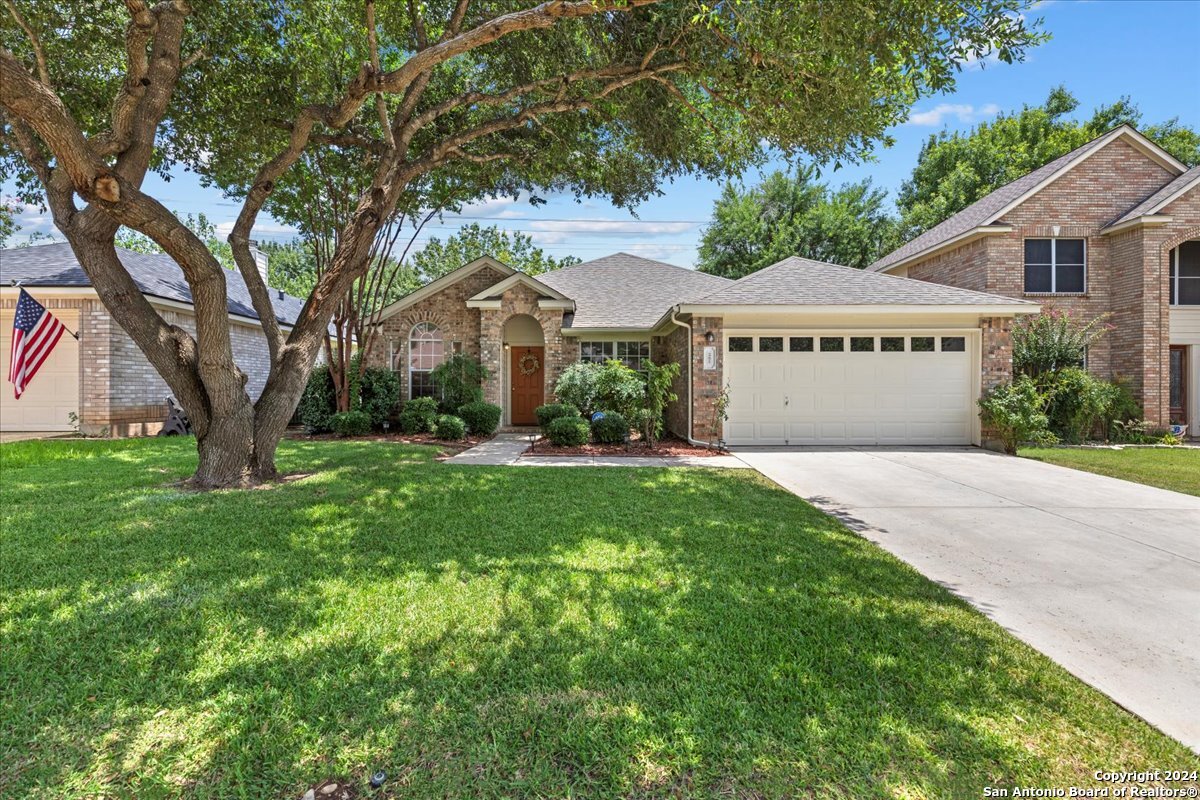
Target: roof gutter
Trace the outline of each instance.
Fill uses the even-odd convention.
[[[1010,303],[980,304],[860,304],[856,305],[774,304],[684,304],[675,307],[674,312],[706,315],[751,312],[762,314],[784,314],[841,315],[849,313],[871,314],[926,315],[932,313],[996,316],[1010,316],[1022,314],[1034,314],[1040,312],[1040,305],[1027,301],[1014,301]]]
[[[1168,215],[1149,214],[1144,215],[1119,223],[1104,228],[1100,231],[1101,235],[1111,235],[1134,227],[1143,226],[1159,226],[1173,221],[1173,217]]]

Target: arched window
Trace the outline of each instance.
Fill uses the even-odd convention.
[[[413,327],[410,333],[408,365],[409,371],[409,397],[436,396],[436,389],[431,378],[431,371],[443,361],[445,351],[441,332],[437,326],[428,322],[422,322]]]

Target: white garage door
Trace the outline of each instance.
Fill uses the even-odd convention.
[[[78,412],[79,394],[79,366],[78,343],[71,335],[64,333],[55,348],[26,388],[20,399],[14,399],[12,386],[8,381],[13,311],[0,312],[0,413],[0,431],[72,431],[69,414]],[[77,331],[78,312],[74,310],[50,309],[69,331]]]
[[[865,333],[828,334],[787,331],[748,335],[727,332],[724,370],[730,396],[724,439],[731,445],[898,445],[905,444],[960,445],[972,443],[974,411],[972,337],[967,331],[960,335],[920,335]]]

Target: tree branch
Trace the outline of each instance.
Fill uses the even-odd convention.
[[[47,65],[47,59],[39,37],[20,12],[13,0],[5,0],[5,4],[14,20],[24,32],[31,45],[34,53],[37,71],[40,80],[48,87],[53,88]]]

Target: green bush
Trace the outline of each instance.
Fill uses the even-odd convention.
[[[645,400],[645,381],[638,373],[619,361],[611,359],[603,364],[597,374],[596,383],[596,403],[601,408],[614,410],[628,418],[632,417],[638,409],[642,408]]]
[[[466,404],[481,401],[483,397],[482,384],[489,378],[489,372],[479,361],[464,353],[458,353],[448,358],[432,370],[431,379],[440,392],[441,407],[448,410],[457,409]]]
[[[348,411],[334,414],[331,419],[332,430],[339,436],[343,437],[360,436],[368,434],[371,429],[371,418],[365,411]]]
[[[1081,367],[1069,367],[1042,374],[1038,381],[1040,389],[1046,398],[1046,409],[1050,430],[1062,439],[1070,443],[1080,443],[1089,437],[1098,422],[1105,417],[1114,399],[1112,385],[1096,378]]]
[[[318,366],[312,370],[304,391],[299,402],[296,415],[308,434],[324,433],[331,430],[332,418],[336,411],[336,397],[332,378],[328,367]]]
[[[580,417],[580,412],[579,408],[569,403],[555,403],[540,406],[535,409],[535,414],[539,425],[545,433],[547,428],[555,419],[565,417]]]
[[[410,434],[432,432],[438,411],[438,405],[435,399],[428,397],[421,397],[409,400],[403,406],[399,419],[400,428],[403,433]]]
[[[663,428],[663,415],[668,404],[677,401],[678,397],[673,390],[674,381],[680,374],[680,366],[676,363],[668,363],[661,365],[646,363],[645,368],[645,378],[644,405],[637,421],[639,428],[648,444],[652,446],[661,435]]]
[[[1005,452],[1015,454],[1020,443],[1028,441],[1043,444],[1053,444],[1057,439],[1049,430],[1047,417],[1043,410],[1046,399],[1033,380],[1026,375],[1020,375],[1014,382],[995,387],[979,400],[983,423],[994,430],[1004,444]]]
[[[391,418],[398,406],[400,395],[400,381],[396,374],[388,368],[366,368],[359,382],[359,407],[369,416],[373,427],[378,427]]]
[[[568,366],[555,384],[555,393],[561,402],[573,405],[586,415],[590,416],[597,408],[597,381],[601,368],[598,364],[587,362],[580,362]]]
[[[562,416],[551,421],[545,428],[546,433],[552,444],[559,446],[578,446],[586,444],[589,438],[590,428],[588,422],[581,417]]]
[[[464,439],[466,432],[466,423],[459,417],[445,414],[437,417],[434,424],[433,433],[439,439],[453,441]]]
[[[1083,365],[1088,347],[1102,337],[1112,326],[1105,322],[1105,316],[1097,317],[1086,323],[1078,319],[1070,312],[1051,308],[1040,314],[1024,316],[1013,325],[1012,336],[1014,372],[1037,377],[1047,373]]]
[[[1107,437],[1117,441],[1123,441],[1120,437],[1123,432],[1123,426],[1133,422],[1140,422],[1143,418],[1143,409],[1134,396],[1131,390],[1127,379],[1119,377],[1110,386],[1110,403],[1103,417],[1104,432]]]
[[[629,431],[629,424],[625,417],[618,412],[603,412],[603,416],[593,420],[591,424],[591,434],[594,440],[599,443],[610,444],[622,443]]]
[[[502,415],[502,410],[500,406],[481,401],[466,404],[458,409],[458,416],[462,418],[471,433],[478,436],[489,436],[494,433],[498,426]]]

